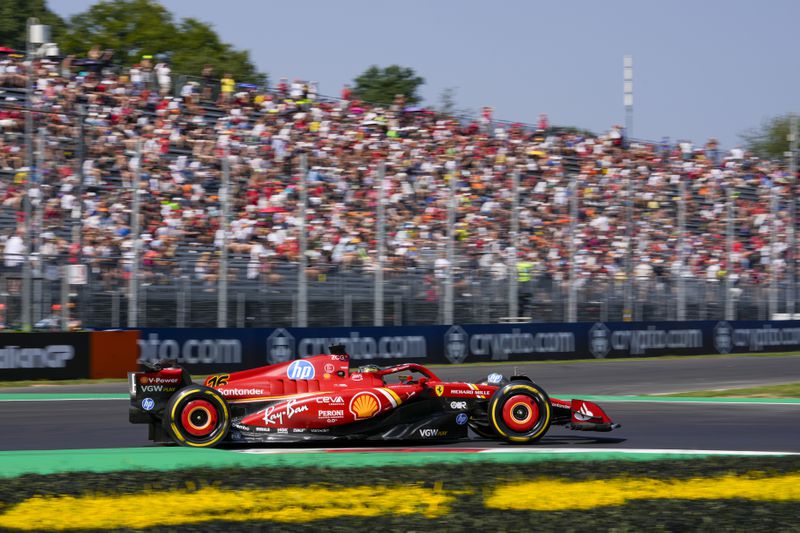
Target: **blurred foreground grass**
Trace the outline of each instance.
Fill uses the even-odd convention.
[[[738,457],[643,462],[612,461],[517,464],[475,463],[424,467],[343,469],[315,468],[202,469],[166,472],[121,472],[110,474],[29,475],[5,480],[0,490],[0,528],[31,530],[129,530],[167,531],[254,530],[287,531],[317,530],[462,531],[469,529],[512,531],[797,531],[800,508],[800,456],[762,458]]]

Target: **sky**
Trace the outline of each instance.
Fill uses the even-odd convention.
[[[540,113],[548,113],[552,125],[581,127],[600,133],[626,121],[623,103],[623,56],[632,55],[634,67],[633,136],[647,140],[688,139],[700,144],[715,136],[727,149],[743,143],[740,134],[770,117],[800,110],[800,56],[797,52],[796,28],[800,7],[798,0],[743,1],[739,0],[604,1],[470,0],[306,0],[298,2],[263,0],[160,0],[177,18],[194,17],[212,25],[224,41],[249,51],[258,69],[267,73],[274,84],[282,76],[318,81],[321,94],[338,96],[342,87],[371,65],[387,66],[394,64],[412,68],[427,81],[420,91],[427,105],[438,105],[445,88],[454,88],[457,106],[477,113],[483,106],[493,106],[495,118],[535,124]],[[65,17],[87,10],[94,0],[47,0],[51,9]]]

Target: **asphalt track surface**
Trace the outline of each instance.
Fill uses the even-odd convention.
[[[676,449],[800,452],[800,404],[643,403],[615,402],[598,402],[611,417],[624,427],[609,433],[575,432],[554,426],[540,442],[542,446],[561,446],[593,448]],[[441,367],[433,370],[444,380],[478,381],[494,370],[510,375],[516,370],[531,377],[553,395],[563,398],[591,395],[639,395],[709,389],[746,387],[800,381],[800,356],[774,357],[738,357],[725,358],[656,359],[639,361],[605,361],[585,363],[529,364],[482,366]],[[15,450],[140,447],[153,445],[147,438],[147,426],[127,423],[127,400],[73,400],[69,401],[26,401],[0,402],[0,450]],[[125,382],[88,385],[47,386],[0,389],[0,393],[21,392],[126,392]],[[477,438],[455,445],[466,447],[503,447],[507,444]],[[347,442],[340,446],[351,447],[360,443]],[[375,442],[362,444],[374,448]]]

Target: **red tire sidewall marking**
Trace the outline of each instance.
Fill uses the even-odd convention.
[[[211,403],[205,400],[199,399],[188,402],[181,411],[181,418],[182,428],[188,433],[197,437],[204,437],[209,435],[216,429],[218,420],[216,407]],[[205,424],[201,426],[194,425],[191,420],[191,415],[198,410],[205,412],[207,416],[207,420]]]
[[[531,397],[525,394],[518,394],[508,398],[502,408],[502,418],[507,427],[511,430],[520,433],[524,433],[532,429],[539,420],[539,408]],[[528,411],[528,416],[523,420],[517,420],[513,414],[514,409],[522,405],[526,407]]]

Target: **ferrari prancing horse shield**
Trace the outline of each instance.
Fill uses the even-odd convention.
[[[437,396],[442,396],[444,392],[444,386],[442,385],[436,385],[435,388],[435,392]]]

